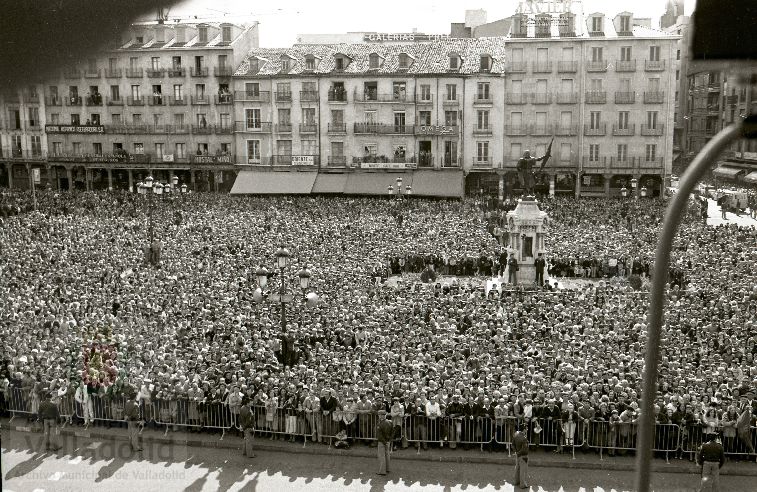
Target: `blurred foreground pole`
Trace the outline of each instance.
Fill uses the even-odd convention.
[[[674,237],[687,206],[690,194],[707,170],[715,163],[718,156],[732,141],[742,138],[755,138],[757,134],[757,114],[726,127],[708,142],[688,167],[680,181],[679,188],[667,208],[662,229],[655,252],[648,320],[648,328],[643,378],[642,400],[637,451],[636,482],[634,490],[641,492],[648,492],[650,488],[650,464],[654,442],[655,418],[653,407],[656,397],[658,366],[660,354],[660,342],[663,317],[663,308],[666,300],[665,290],[670,262],[670,254]]]

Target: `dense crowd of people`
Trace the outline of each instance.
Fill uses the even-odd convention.
[[[32,211],[27,194],[4,195],[0,234],[0,331],[2,341],[0,385],[5,406],[34,413],[43,393],[74,398],[85,421],[114,418],[89,402],[135,396],[144,410],[161,401],[180,401],[155,420],[203,424],[210,408],[224,408],[224,425],[236,426],[239,406],[249,401],[263,410],[257,428],[322,439],[342,431],[352,439],[364,438],[360,416],[385,409],[407,440],[455,443],[464,434],[479,442],[507,439],[507,418],[527,420],[531,440],[558,420],[555,445],[581,442],[582,425],[594,419],[609,424],[600,441],[616,443],[638,418],[647,306],[646,294],[621,283],[597,282],[576,290],[484,290],[481,278],[495,274],[504,248],[492,230],[502,211],[482,210],[474,201],[411,200],[399,206],[378,198],[288,197],[258,198],[194,194],[154,203],[154,236],[161,244],[160,266],[146,264],[142,248],[147,243],[149,206],[145,197],[124,193],[66,193],[38,192],[38,211]],[[673,261],[683,280],[671,282],[665,321],[657,406],[658,422],[698,428],[734,429],[730,447],[754,458],[755,386],[757,382],[757,229],[732,226],[707,227],[693,204],[677,237]],[[550,214],[551,227],[546,240],[551,275],[595,277],[649,275],[664,203],[654,200],[552,200],[540,204]],[[282,277],[296,293],[282,332],[278,303],[258,299],[254,274],[261,264],[271,271],[267,289],[276,291],[282,279],[272,254],[283,245],[293,256]],[[391,275],[422,272],[431,264],[442,274],[462,276],[425,284],[412,276],[400,283],[384,281]],[[312,273],[310,288],[320,296],[316,307],[305,305],[296,273],[305,265]],[[427,426],[437,418],[453,419],[451,426]],[[470,423],[488,418],[491,426]]]

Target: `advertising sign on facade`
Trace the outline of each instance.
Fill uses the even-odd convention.
[[[372,163],[364,163],[359,166],[363,169],[407,169],[407,163],[394,163],[390,162]]]
[[[92,133],[101,134],[105,133],[104,126],[100,125],[45,125],[45,129],[46,133],[56,134],[79,133],[83,134],[86,133]]]
[[[420,135],[453,135],[457,134],[458,128],[455,126],[424,125],[421,125],[416,127],[417,131],[415,132]]]
[[[174,162],[174,155],[172,154],[163,154],[162,158],[163,162]]]
[[[302,156],[292,155],[292,165],[304,165],[311,166],[315,164],[314,156],[310,155]]]
[[[416,33],[372,33],[370,34],[365,34],[364,41],[369,42],[423,42],[444,40],[449,39],[449,34],[442,34],[432,35]]]

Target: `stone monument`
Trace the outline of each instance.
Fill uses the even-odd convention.
[[[536,277],[534,262],[539,252],[545,253],[545,242],[544,238],[549,222],[547,213],[540,210],[534,196],[529,195],[519,199],[516,209],[507,213],[507,222],[509,230],[509,236],[510,252],[514,253],[519,264],[518,279],[518,284],[534,284]]]

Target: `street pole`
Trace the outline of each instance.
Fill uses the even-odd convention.
[[[280,300],[281,308],[281,330],[282,334],[286,333],[286,304],[284,298],[286,290],[285,286],[284,271],[284,267],[280,268],[281,276]]]
[[[33,169],[31,183],[33,199],[33,207],[34,211],[37,211],[37,207],[36,190],[35,182],[36,176]]]
[[[149,225],[149,244],[150,250],[152,253],[152,246],[154,238],[153,221],[153,195],[154,193],[152,188],[148,191],[149,195],[148,209]]]

